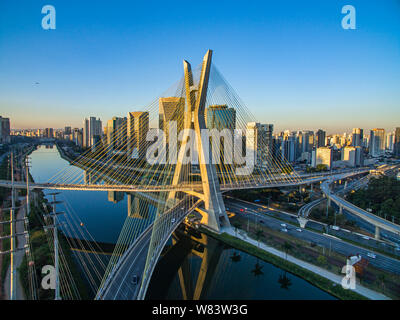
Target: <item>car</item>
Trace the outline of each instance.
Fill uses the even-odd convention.
[[[367,236],[362,236],[363,239],[367,240],[371,239]]]
[[[341,229],[337,226],[331,226],[332,229],[337,231]]]
[[[244,212],[244,209],[242,208],[239,210],[242,212]]]
[[[282,223],[281,226],[285,228],[288,226],[284,223]]]
[[[369,257],[375,259],[376,257],[376,255],[372,253],[368,252],[367,255]]]
[[[260,220],[259,222],[262,224],[264,224],[264,221]]]
[[[177,220],[174,218],[173,218],[171,219],[171,223],[173,223]]]
[[[287,232],[288,230],[286,228],[282,228],[281,231],[283,232]]]
[[[301,228],[297,228],[296,231],[301,232],[302,232],[302,229]]]
[[[396,251],[400,251],[400,247],[398,246],[396,247],[395,248]]]
[[[133,285],[137,285],[139,282],[139,276],[135,274],[134,274],[132,278],[132,283]]]

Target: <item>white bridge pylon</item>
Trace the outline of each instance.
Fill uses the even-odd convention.
[[[208,50],[203,59],[202,67],[198,87],[194,86],[193,76],[190,63],[185,60],[183,61],[186,98],[186,107],[184,121],[184,134],[178,155],[177,162],[173,178],[172,185],[177,187],[181,182],[181,176],[183,164],[183,160],[187,149],[189,138],[189,129],[194,128],[196,136],[198,155],[198,161],[200,169],[202,192],[196,192],[184,191],[195,196],[203,201],[203,206],[196,210],[202,214],[201,223],[206,226],[215,231],[220,232],[222,227],[229,227],[230,223],[226,213],[216,169],[210,158],[211,154],[208,150],[203,149],[209,145],[204,145],[201,136],[201,130],[206,128],[205,113],[205,109],[212,57],[212,50]],[[176,191],[170,191],[167,202],[174,206]]]

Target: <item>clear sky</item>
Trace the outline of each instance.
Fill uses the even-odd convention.
[[[329,133],[349,131],[354,127],[370,128],[382,127],[388,130],[400,125],[400,0],[385,0],[251,1],[153,1],[115,0],[111,1],[55,0],[0,0],[0,115],[11,117],[11,128],[62,127],[69,125],[81,128],[85,116],[99,116],[104,121],[114,116],[123,116],[129,111],[141,110],[182,76],[182,59],[187,59],[197,66],[207,49],[214,49],[213,62],[259,121],[274,124],[276,130],[325,128]],[[341,26],[341,7],[351,3],[356,9],[356,30],[344,30]],[[42,30],[42,5],[52,4],[56,10],[56,30]]]

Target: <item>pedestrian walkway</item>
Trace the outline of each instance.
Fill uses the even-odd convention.
[[[16,294],[16,300],[25,300],[24,290],[21,284],[19,275],[18,270],[16,273],[16,283],[17,287]],[[11,296],[10,291],[10,285],[11,269],[9,265],[7,272],[4,283],[5,298],[9,300]],[[20,197],[21,207],[18,211],[16,218],[17,220],[21,220],[25,218],[25,197]],[[25,254],[25,250],[18,250],[14,255],[17,270],[18,269],[19,268],[23,260]],[[17,221],[15,224],[15,229],[17,234],[21,234],[24,233],[25,229],[24,225],[24,221]],[[26,239],[25,235],[17,235],[18,241],[18,248],[23,249],[26,243]]]

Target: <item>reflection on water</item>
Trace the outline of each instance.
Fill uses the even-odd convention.
[[[188,299],[192,300],[213,299],[325,299],[331,300],[335,298],[305,281],[272,265],[245,253],[226,246],[220,242],[203,234],[180,227],[172,236],[168,245],[154,272],[147,294],[147,299]]]
[[[141,229],[146,227],[155,213],[155,207],[147,196],[143,194],[132,194],[121,192],[84,191],[62,190],[56,198],[64,202],[58,209],[76,216],[79,225],[84,226],[94,238],[95,242],[116,243],[124,223],[128,217]],[[47,182],[53,178],[59,181],[65,179],[74,180],[75,183],[101,183],[102,174],[97,172],[89,172],[69,164],[69,162],[61,158],[60,154],[55,146],[41,146],[31,154],[31,159],[32,167],[30,171],[33,177],[36,182]],[[82,239],[87,237],[78,230],[74,231],[76,237]],[[61,220],[66,218],[61,216]]]
[[[259,260],[243,252],[227,247],[220,242],[194,231],[189,232],[182,226],[170,238],[156,267],[147,294],[147,299],[334,299],[333,297],[303,280],[272,265]],[[89,191],[61,191],[57,198],[65,203],[59,205],[58,210],[69,213],[59,218],[66,223],[63,230],[68,238],[88,239],[85,233],[81,232],[82,226],[90,232],[95,242],[102,242],[103,251],[111,253],[125,223],[127,229],[135,229],[135,233],[140,233],[154,218],[156,204],[151,194]],[[31,174],[36,182],[46,182],[61,171],[66,175],[74,177],[77,183],[100,183],[105,179],[103,173],[89,172],[71,165],[60,157],[57,147],[41,146],[31,154]],[[84,260],[94,255],[89,247],[82,251],[78,247],[72,250],[80,266],[88,264]],[[68,227],[72,216],[76,219],[75,229]],[[101,263],[106,264],[110,256],[103,256]],[[96,290],[96,285],[93,285],[92,295]]]

